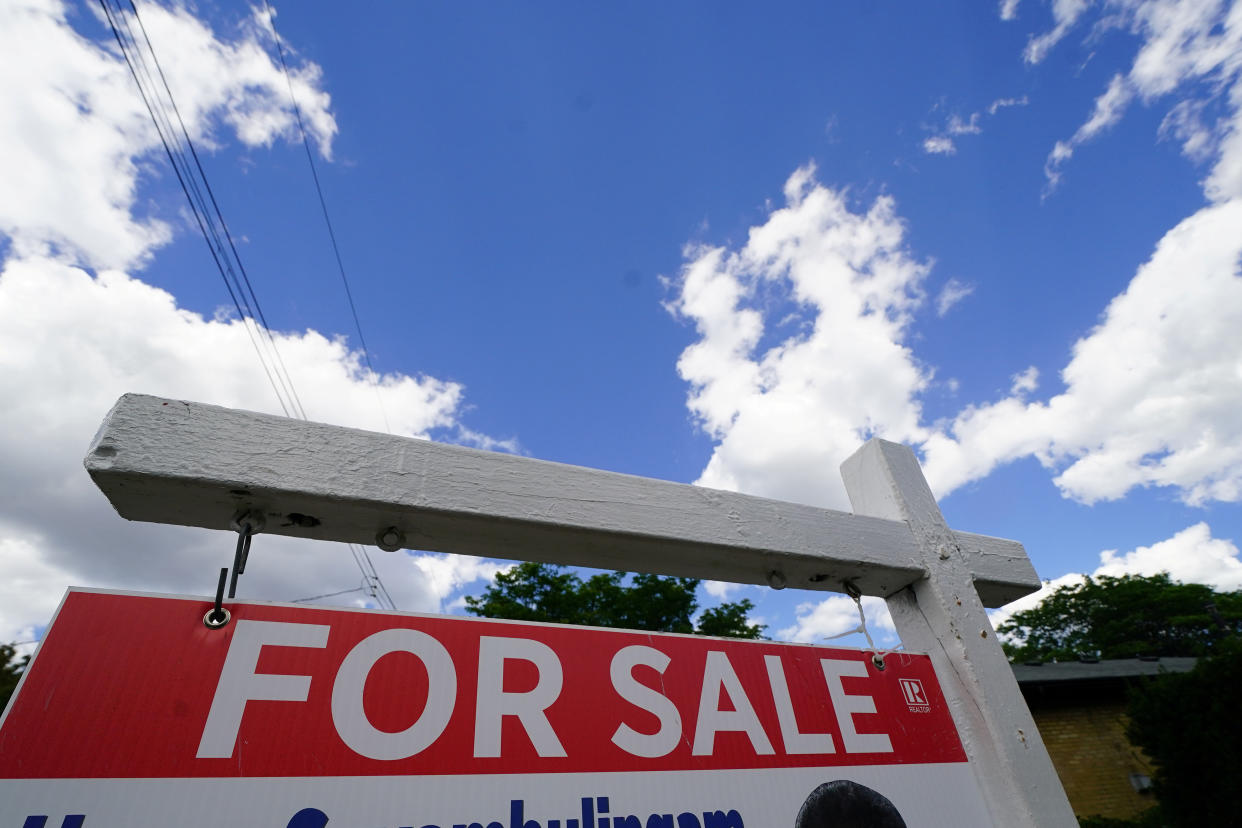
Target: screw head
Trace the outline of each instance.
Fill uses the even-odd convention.
[[[405,535],[396,527],[389,527],[376,533],[376,544],[381,550],[389,552],[394,552],[399,550],[405,546]]]

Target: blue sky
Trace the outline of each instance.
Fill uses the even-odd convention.
[[[1161,570],[1228,589],[1242,588],[1242,416],[1242,4],[1156,0],[1010,0],[997,4],[631,4],[590,8],[558,3],[276,4],[276,19],[317,154],[316,163],[380,388],[368,380],[265,15],[249,4],[137,5],[310,418],[382,430],[379,397],[393,430],[594,467],[846,509],[836,466],[872,434],[914,444],[953,527],[1022,540],[1041,575]],[[33,638],[68,583],[205,593],[232,542],[212,533],[122,523],[88,482],[79,460],[110,403],[131,390],[273,412],[279,410],[96,5],[23,0],[0,12],[0,234],[5,258],[0,283],[0,465],[13,496],[0,508],[0,561],[11,574],[0,604],[0,639]],[[353,587],[360,579],[349,553],[263,537],[242,592],[279,601]],[[492,562],[404,553],[375,561],[402,609],[454,611],[497,570]],[[750,597],[771,634],[810,641],[854,626],[844,598],[715,586],[702,599]],[[333,600],[368,602],[360,591]]]

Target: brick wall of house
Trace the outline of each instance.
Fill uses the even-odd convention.
[[[1061,704],[1047,705],[1032,704],[1032,714],[1077,816],[1101,815],[1121,819],[1130,818],[1156,804],[1150,793],[1139,794],[1129,778],[1132,773],[1151,775],[1151,765],[1139,750],[1130,745],[1125,736],[1124,703],[1094,703],[1082,705]]]

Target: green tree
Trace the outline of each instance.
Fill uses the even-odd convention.
[[[692,620],[698,606],[695,594],[699,581],[694,579],[614,572],[594,574],[585,580],[566,568],[525,561],[498,575],[482,596],[466,597],[467,610],[474,615],[515,620],[550,622],[657,631],[751,638],[761,637],[763,626],[748,623],[746,615],[754,607],[749,600],[721,604],[702,612],[697,630]]]
[[[29,661],[29,656],[17,657],[15,647],[9,644],[0,644],[0,712],[5,708],[20,679],[21,675]]]
[[[699,617],[697,633],[705,635],[754,639],[761,637],[764,626],[750,624],[747,616],[754,606],[748,598],[735,602],[726,602],[714,607],[705,609]]]
[[[1235,688],[1242,687],[1242,640],[1231,638],[1217,642],[1211,655],[1200,661],[1190,673],[1165,674],[1137,686],[1130,696],[1128,735],[1132,743],[1142,748],[1155,766],[1153,789],[1159,804],[1156,814],[1146,824],[1177,826],[1237,825],[1242,814],[1242,743],[1242,717],[1238,717]]]
[[[1202,656],[1208,654],[1219,641],[1242,630],[1242,591],[1220,593],[1205,585],[1176,583],[1164,573],[1150,577],[1137,575],[1086,577],[1081,583],[1062,586],[1031,610],[1018,611],[998,627],[1010,660],[1074,660],[1081,654],[1098,655],[1102,658],[1128,658],[1142,655],[1165,656]]]

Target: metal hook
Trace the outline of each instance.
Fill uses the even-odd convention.
[[[224,567],[220,570],[214,605],[204,616],[204,625],[211,629],[219,629],[228,624],[231,617],[230,612],[222,606],[224,588],[229,568]]]
[[[252,537],[248,530],[239,533],[233,564],[228,593],[230,599],[235,598],[238,576],[243,573],[248,556]]]
[[[264,518],[262,513],[256,510],[241,510],[235,514],[230,522],[230,527],[239,533],[233,561],[231,579],[227,567],[221,568],[213,607],[207,611],[203,619],[205,625],[210,629],[218,629],[227,625],[232,617],[230,611],[223,606],[225,584],[228,580],[228,599],[235,599],[238,576],[244,573],[253,534],[261,531],[264,525]]]
[[[235,514],[230,524],[239,534],[233,562],[232,573],[229,585],[228,598],[235,598],[238,576],[244,573],[250,549],[252,536],[261,531],[264,525],[263,513],[252,510],[248,511],[244,510]]]

